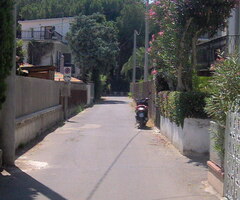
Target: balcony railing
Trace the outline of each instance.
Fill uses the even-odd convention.
[[[29,40],[54,40],[63,41],[63,36],[59,33],[55,31],[52,32],[48,31],[21,31],[17,36],[18,39]]]
[[[219,52],[223,53],[223,56],[237,52],[239,52],[240,48],[240,35],[229,35],[225,36],[213,39],[208,41],[209,42],[200,43],[197,47],[197,59],[199,67],[203,68],[204,69],[208,69],[212,63],[214,63],[217,58],[217,51],[221,51]]]

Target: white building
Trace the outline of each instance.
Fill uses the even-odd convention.
[[[19,21],[19,24],[21,24],[21,33],[18,33],[17,36],[20,40],[21,38],[24,42],[24,47],[27,52],[27,55],[24,61],[35,65],[52,65],[56,67],[58,71],[63,72],[63,66],[68,66],[72,66],[73,76],[77,76],[79,73],[79,69],[73,66],[73,57],[72,55],[66,39],[66,36],[70,29],[70,24],[74,21],[74,17],[66,17],[62,18],[40,19],[33,20],[29,20]],[[61,59],[64,55],[64,65],[63,65]]]
[[[206,35],[205,37],[200,38],[200,42],[198,45],[198,53],[197,58],[200,69],[207,69],[209,68],[211,64],[215,62],[217,56],[217,52],[221,52],[225,54],[226,55],[234,53],[240,49],[240,7],[238,7],[232,10],[231,16],[228,20],[227,22],[227,26],[224,31],[218,31],[216,35],[212,38],[210,38]]]
[[[59,18],[43,19],[31,20],[19,21],[20,25],[21,23],[22,33],[23,33],[22,36],[23,39],[31,39],[33,35],[34,36],[38,38],[36,39],[44,39],[44,35],[47,40],[51,36],[50,34],[55,31],[57,34],[57,36],[54,36],[60,38],[62,35],[62,40],[63,42],[67,42],[66,39],[66,35],[67,33],[70,29],[70,23],[73,22],[74,18],[75,17],[65,17],[63,18]]]

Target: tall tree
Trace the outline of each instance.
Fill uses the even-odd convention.
[[[158,48],[163,50],[158,52],[160,57],[165,54],[167,59],[171,61],[171,52],[175,52],[175,58],[170,66],[165,61],[166,67],[175,69],[177,80],[177,89],[182,91],[185,90],[191,90],[191,75],[196,63],[196,42],[201,35],[208,33],[211,35],[215,34],[218,29],[225,27],[227,18],[229,18],[232,10],[239,1],[237,0],[197,0],[199,1],[191,0],[164,0],[160,1],[155,1],[153,8],[154,9],[149,12],[156,24],[160,25],[159,27],[162,32],[167,34],[162,34],[162,39],[156,41],[162,40],[162,43],[156,42],[154,43],[162,46]],[[169,45],[164,45],[164,41],[168,41],[174,44],[171,48],[171,51],[168,50]],[[190,57],[192,57],[192,61],[191,63]]]
[[[14,38],[13,29],[14,21],[12,13],[14,2],[13,0],[2,0],[0,3],[0,17],[1,21],[0,26],[0,39],[1,37],[0,44],[0,110],[2,105],[2,104],[5,100],[5,96],[6,86],[5,79],[9,76],[11,71],[12,65],[14,42]]]
[[[138,47],[144,46],[144,37],[145,17],[145,8],[143,2],[144,1],[138,0],[126,0],[123,8],[121,12],[121,16],[117,19],[117,25],[119,29],[119,37],[120,49],[121,49],[119,61],[120,66],[121,66],[127,62],[132,53],[133,45],[133,35],[135,29],[141,33],[138,37],[138,42],[137,40]]]
[[[87,81],[89,75],[91,81],[95,82],[96,92],[97,97],[99,97],[98,91],[100,76],[100,74],[108,74],[111,69],[115,67],[116,63],[116,58],[118,53],[117,30],[114,23],[106,21],[105,16],[100,14],[94,14],[89,16],[83,15],[77,17],[71,27],[71,30],[68,36],[69,43],[72,50],[76,58],[76,62],[80,63],[80,68],[82,72],[82,80]]]

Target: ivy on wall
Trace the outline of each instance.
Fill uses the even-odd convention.
[[[10,74],[13,63],[12,61],[13,59],[14,40],[15,41],[14,35],[14,31],[13,24],[14,26],[13,12],[14,0],[1,0],[0,3],[0,55],[0,110],[2,105],[5,100],[6,83],[5,82],[6,77]]]

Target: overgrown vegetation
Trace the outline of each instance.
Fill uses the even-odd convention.
[[[185,118],[207,118],[207,114],[204,111],[206,94],[205,93],[197,92],[180,92],[176,91],[172,92],[168,91],[164,91],[159,93],[159,100],[158,102],[161,114],[165,117],[170,119],[170,121],[175,122],[179,127],[180,125],[183,127]]]
[[[201,35],[208,34],[211,36],[215,34],[218,30],[223,29],[226,25],[226,21],[230,16],[232,9],[236,6],[237,0],[200,0],[196,1],[190,0],[162,0],[160,1],[155,1],[152,8],[149,13],[153,23],[159,27],[159,32],[154,34],[152,37],[151,45],[149,51],[151,54],[155,66],[166,80],[170,89],[174,84],[177,87],[173,90],[184,91],[192,91],[192,78],[193,72],[196,68],[196,46],[198,39]],[[171,83],[175,81],[175,84]]]
[[[218,153],[222,161],[224,157],[224,139],[227,113],[233,108],[234,109],[240,106],[239,102],[240,98],[240,61],[238,55],[233,55],[228,57],[224,60],[219,61],[214,65],[215,71],[213,77],[209,84],[209,91],[211,95],[206,99],[206,105],[205,109],[208,114],[215,123],[216,123],[215,128],[210,130],[212,133],[212,138],[211,138],[214,142],[214,148]]]
[[[207,104],[205,109],[211,118],[221,126],[225,126],[227,113],[234,105],[238,101],[236,101],[240,96],[240,61],[238,55],[228,56],[225,60],[218,62],[215,66],[215,71],[211,81],[210,80],[209,87],[211,96],[206,99]]]
[[[84,104],[81,104],[77,106],[75,112],[77,114],[83,111],[84,111],[84,107],[85,109]]]
[[[1,37],[0,44],[0,110],[2,105],[2,104],[5,100],[6,83],[5,82],[6,77],[10,75],[11,69],[13,65],[13,58],[14,40],[15,42],[13,28],[14,23],[13,14],[13,9],[14,1],[12,0],[1,0],[0,5],[0,17],[1,21],[0,26],[0,39]]]

